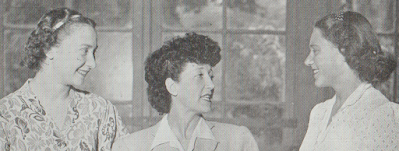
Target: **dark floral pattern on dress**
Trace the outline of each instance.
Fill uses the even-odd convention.
[[[31,150],[41,150],[45,151],[58,150],[79,151],[106,150],[110,150],[115,139],[128,133],[123,126],[120,118],[114,106],[108,101],[94,94],[82,92],[78,90],[72,89],[73,100],[69,104],[67,114],[64,123],[65,127],[57,127],[50,116],[46,115],[45,109],[40,104],[40,102],[30,90],[28,85],[29,79],[20,89],[0,100],[0,151],[16,150],[20,151]]]

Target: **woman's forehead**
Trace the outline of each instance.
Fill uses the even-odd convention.
[[[310,48],[311,47],[320,46],[324,45],[325,46],[330,46],[334,47],[335,45],[329,40],[325,38],[321,30],[317,28],[314,28],[314,29],[311,36],[309,43]]]
[[[212,67],[208,64],[200,64],[189,62],[187,64],[186,62],[183,69],[183,73],[185,71],[193,71],[204,70],[209,71],[207,70],[212,70]]]

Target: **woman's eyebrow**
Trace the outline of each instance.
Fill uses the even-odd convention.
[[[312,44],[310,45],[309,46],[309,47],[314,48],[320,48],[318,45]]]
[[[82,44],[82,46],[89,47],[89,48],[93,48],[93,46],[95,50],[96,49],[98,48],[98,45],[92,46],[94,45],[88,44]]]

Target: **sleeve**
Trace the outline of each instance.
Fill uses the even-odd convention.
[[[112,105],[108,100],[106,104],[106,109],[102,116],[101,120],[98,121],[99,128],[98,133],[98,148],[101,150],[111,150],[112,147],[115,140],[127,134],[127,130],[122,123],[121,118],[118,113],[114,105]]]
[[[3,151],[9,151],[10,149],[10,144],[8,140],[6,132],[6,128],[5,128],[8,122],[7,117],[6,119],[8,112],[8,108],[5,104],[5,103],[7,100],[3,98],[4,99],[0,99],[0,150]]]
[[[357,147],[361,148],[366,147],[365,150],[399,150],[399,125],[398,121],[399,113],[399,105],[391,102],[392,103],[387,103],[379,108],[371,114],[370,118],[366,121],[370,121],[362,127],[361,126],[362,130],[358,131],[361,132],[356,136],[359,136],[359,142],[363,142]]]
[[[321,120],[319,116],[323,111],[321,109],[321,104],[319,104],[312,108],[310,115],[308,126],[305,136],[300,147],[299,151],[303,151],[312,150],[314,143],[316,140],[318,133],[316,129],[318,128],[315,125],[320,123]]]
[[[0,114],[0,150],[5,151],[9,151],[10,148],[9,143],[6,136],[5,129],[3,128],[5,124],[5,120],[6,121]]]
[[[248,128],[244,126],[239,127],[241,128],[241,133],[243,145],[243,149],[241,150],[246,151],[259,151],[259,149],[257,143],[254,138],[252,134]]]
[[[116,135],[115,139],[117,139],[127,135],[128,134],[129,134],[127,129],[124,124],[123,125],[122,119],[117,110],[115,106],[112,105],[113,109],[115,113],[116,125],[117,126],[116,129]]]

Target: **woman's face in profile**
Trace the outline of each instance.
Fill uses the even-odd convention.
[[[175,82],[177,92],[176,99],[174,105],[180,105],[189,111],[192,111],[196,113],[203,113],[211,111],[211,100],[213,95],[214,89],[214,84],[212,80],[213,76],[213,72],[211,66],[207,64],[186,63],[186,64],[179,76],[179,82]]]
[[[337,83],[341,78],[344,74],[343,68],[346,64],[344,56],[340,53],[338,49],[333,43],[323,37],[321,29],[315,28],[314,29],[309,42],[310,52],[306,59],[304,63],[308,66],[312,68],[314,79],[315,77],[315,85],[318,87],[330,87]]]
[[[70,33],[66,35],[62,35],[59,45],[54,48],[55,51],[51,54],[54,56],[52,68],[55,73],[55,76],[58,76],[59,82],[66,85],[81,85],[84,81],[84,79],[88,72],[96,66],[94,53],[97,47],[97,36],[96,32],[94,28],[88,25],[84,24],[79,24],[75,25],[71,25],[74,27],[70,27]]]

